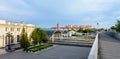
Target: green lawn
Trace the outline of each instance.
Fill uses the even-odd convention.
[[[40,51],[46,48],[53,46],[54,45],[46,44],[42,44],[44,45],[37,46],[30,48],[27,49],[27,51],[33,52]]]

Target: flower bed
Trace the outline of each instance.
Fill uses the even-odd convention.
[[[30,48],[28,48],[27,51],[33,52],[40,51],[46,48],[53,46],[53,45],[48,44],[44,44],[42,45],[37,46]]]

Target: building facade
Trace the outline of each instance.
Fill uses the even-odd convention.
[[[0,47],[4,47],[9,44],[18,44],[20,42],[22,29],[25,28],[26,33],[27,31],[28,37],[30,40],[30,36],[32,32],[35,28],[35,25],[31,24],[27,24],[15,22],[12,22],[4,20],[0,20]]]

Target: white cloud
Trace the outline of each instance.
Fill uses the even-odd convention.
[[[91,25],[96,28],[97,27],[97,23],[99,23],[99,28],[103,28],[110,27],[112,25],[113,26],[116,22],[115,18],[114,20],[113,18],[115,17],[104,16],[100,15],[102,16],[94,17],[85,17],[82,19],[78,21],[78,23],[86,25]]]
[[[8,1],[5,2],[5,1],[0,2],[0,13],[3,14],[9,14],[7,15],[11,14],[22,15],[27,15],[25,16],[30,15],[34,15],[38,12],[33,11],[35,10],[31,8],[33,7],[30,7],[26,2],[25,4],[24,0],[12,0]],[[29,9],[24,9],[27,8]]]
[[[0,4],[0,11],[6,11],[11,10],[7,7],[9,6],[7,6]]]
[[[113,0],[73,0],[75,1],[68,2],[68,6],[66,8],[63,13],[65,13],[69,15],[80,14],[87,13],[91,13],[92,12],[97,13],[110,10],[112,7],[114,3],[120,2],[120,1],[116,0],[117,1]]]

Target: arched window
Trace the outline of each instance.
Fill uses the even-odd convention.
[[[14,37],[15,36],[11,35],[11,43],[14,43]]]
[[[20,42],[20,35],[17,35],[17,42]]]

